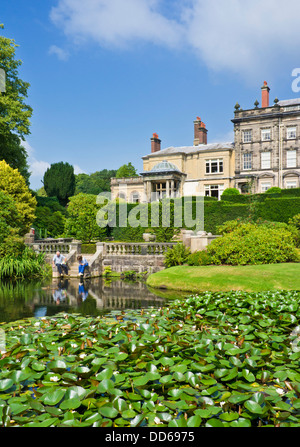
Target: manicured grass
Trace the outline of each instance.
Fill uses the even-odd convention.
[[[154,288],[163,288],[185,292],[226,291],[237,291],[256,292],[278,290],[300,290],[300,264],[288,263],[290,264],[255,265],[247,266],[203,266],[199,267],[181,266],[169,268],[148,277],[147,281],[147,285]]]

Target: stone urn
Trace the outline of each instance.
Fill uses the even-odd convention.
[[[155,234],[147,233],[143,233],[143,238],[145,242],[155,242],[156,238],[156,235]]]

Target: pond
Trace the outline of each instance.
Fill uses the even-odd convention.
[[[133,282],[118,280],[105,280],[101,278],[85,280],[81,283],[77,279],[65,280],[56,280],[44,282],[0,282],[0,323],[16,321],[25,318],[51,316],[61,312],[72,313],[78,313],[83,315],[96,316],[115,310],[138,309],[153,307],[160,307],[166,304],[169,299],[177,299],[184,295],[148,289],[144,282]]]

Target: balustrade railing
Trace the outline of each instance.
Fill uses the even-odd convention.
[[[138,255],[164,255],[167,250],[174,247],[175,243],[104,243],[104,249],[103,254],[107,256],[115,256]]]

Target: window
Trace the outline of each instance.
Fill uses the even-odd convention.
[[[288,140],[295,139],[296,139],[296,127],[288,127],[287,130],[287,138]]]
[[[206,163],[206,174],[216,174],[223,173],[223,159],[216,159],[214,160],[207,160]]]
[[[252,141],[252,130],[246,130],[248,131],[243,131],[243,143],[251,143]]]
[[[224,189],[224,185],[206,185],[205,188],[205,196],[215,197],[219,200],[220,200],[222,193],[223,195]]]
[[[261,140],[264,141],[270,141],[271,139],[271,129],[263,129],[261,132]]]
[[[140,197],[138,193],[132,193],[131,200],[132,203],[139,203],[140,201]]]
[[[271,183],[269,182],[265,182],[261,184],[261,189],[262,193],[264,193],[271,188]]]
[[[286,188],[289,189],[293,189],[297,188],[297,182],[296,180],[294,181],[287,181],[286,184]]]
[[[261,169],[270,169],[271,167],[271,152],[262,152],[261,155]]]
[[[247,153],[243,154],[243,170],[251,170],[252,168],[252,153]]]
[[[294,150],[290,151],[287,151],[287,162],[286,167],[289,168],[293,168],[297,166],[297,152]]]

